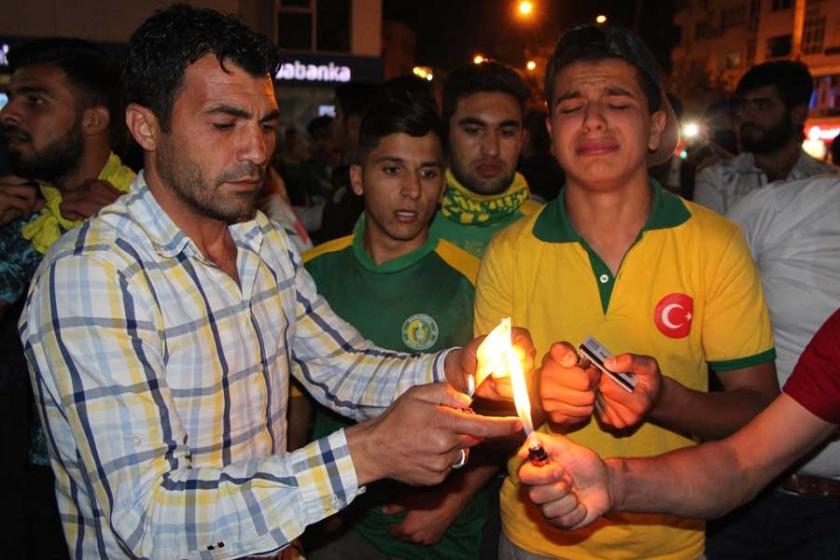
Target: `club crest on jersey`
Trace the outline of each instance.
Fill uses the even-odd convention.
[[[439,334],[438,326],[433,318],[423,313],[419,313],[411,316],[406,319],[402,326],[402,339],[406,346],[414,350],[421,351],[429,349],[437,342]]]
[[[668,337],[677,339],[686,337],[690,333],[693,316],[693,298],[683,293],[672,293],[663,297],[657,304],[654,311],[654,322],[659,331]]]

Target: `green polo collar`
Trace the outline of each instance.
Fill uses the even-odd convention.
[[[565,210],[564,189],[559,194],[557,198],[548,204],[538,218],[533,229],[534,236],[544,242],[579,242],[583,240],[572,225]],[[671,228],[685,223],[690,217],[690,213],[680,197],[669,192],[664,191],[655,179],[649,179],[654,197],[651,212],[642,231]]]
[[[430,234],[425,243],[419,247],[409,252],[384,263],[380,265],[375,262],[366,251],[363,241],[363,237],[366,225],[365,217],[363,213],[356,225],[353,237],[352,248],[354,255],[363,267],[373,273],[394,273],[405,269],[420,261],[427,255],[434,250],[439,240]]]

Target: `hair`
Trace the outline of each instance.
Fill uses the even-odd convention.
[[[306,127],[307,132],[310,138],[316,138],[316,136],[321,136],[329,133],[330,127],[333,121],[333,118],[327,115],[321,115],[323,116],[316,117],[309,121]]]
[[[8,54],[11,72],[27,67],[43,65],[56,67],[63,71],[71,87],[78,112],[94,107],[104,107],[109,111],[112,146],[121,135],[123,103],[119,83],[119,67],[100,47],[82,39],[65,37],[56,37],[37,40],[16,47]]]
[[[807,67],[804,63],[797,61],[780,60],[763,63],[752,67],[745,73],[738,83],[735,95],[742,96],[747,92],[761,87],[770,85],[774,86],[788,109],[802,105],[808,105],[813,91],[813,79]]]
[[[443,94],[443,121],[448,124],[457,109],[458,102],[464,97],[481,92],[509,94],[518,102],[523,120],[526,114],[526,106],[530,97],[530,90],[521,76],[513,69],[500,63],[492,61],[488,61],[480,64],[470,64],[457,69],[451,74],[445,86]]]
[[[354,116],[362,117],[371,102],[377,95],[379,91],[379,86],[370,82],[350,82],[339,84],[335,89],[335,96],[336,106],[340,108],[343,114],[344,120]]]
[[[566,46],[559,44],[547,65],[544,84],[544,97],[550,113],[554,92],[554,84],[556,76],[563,68],[578,62],[588,62],[592,63],[610,59],[622,60],[635,67],[638,83],[646,98],[648,109],[651,114],[659,110],[662,105],[660,88],[656,81],[630,60],[628,60],[609,51],[606,45],[601,45],[597,43],[585,43]]]
[[[136,103],[150,109],[157,117],[164,132],[169,132],[173,105],[184,80],[187,68],[206,54],[216,55],[222,68],[226,71],[225,63],[230,61],[254,77],[272,75],[277,66],[277,50],[264,36],[253,31],[233,17],[208,9],[194,8],[181,3],[156,12],[133,33],[129,41],[128,53],[122,75],[122,80],[128,103]]]
[[[403,90],[386,89],[371,105],[361,121],[360,132],[358,161],[362,163],[379,144],[383,138],[391,134],[404,133],[414,137],[422,137],[433,132],[443,144],[443,123],[432,97]]]

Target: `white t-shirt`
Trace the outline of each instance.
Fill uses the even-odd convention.
[[[797,181],[773,183],[741,199],[726,215],[742,227],[761,276],[771,317],[777,352],[776,365],[780,386],[787,380],[806,345],[824,322],[840,305],[840,177],[824,176]],[[840,442],[833,442],[804,466],[801,472],[840,479]]]

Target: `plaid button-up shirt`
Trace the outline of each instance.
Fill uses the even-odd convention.
[[[286,413],[290,372],[322,403],[358,421],[377,415],[412,385],[442,380],[445,353],[416,357],[377,349],[336,316],[319,295],[283,230],[258,213],[254,220],[228,227],[237,247],[238,283],[202,255],[157,203],[140,174],[128,194],[55,244],[35,274],[20,328],[57,478],[58,503],[71,553],[78,558],[227,558],[266,553],[286,545],[309,525],[340,510],[360,492],[343,430],[292,453],[286,453]]]

